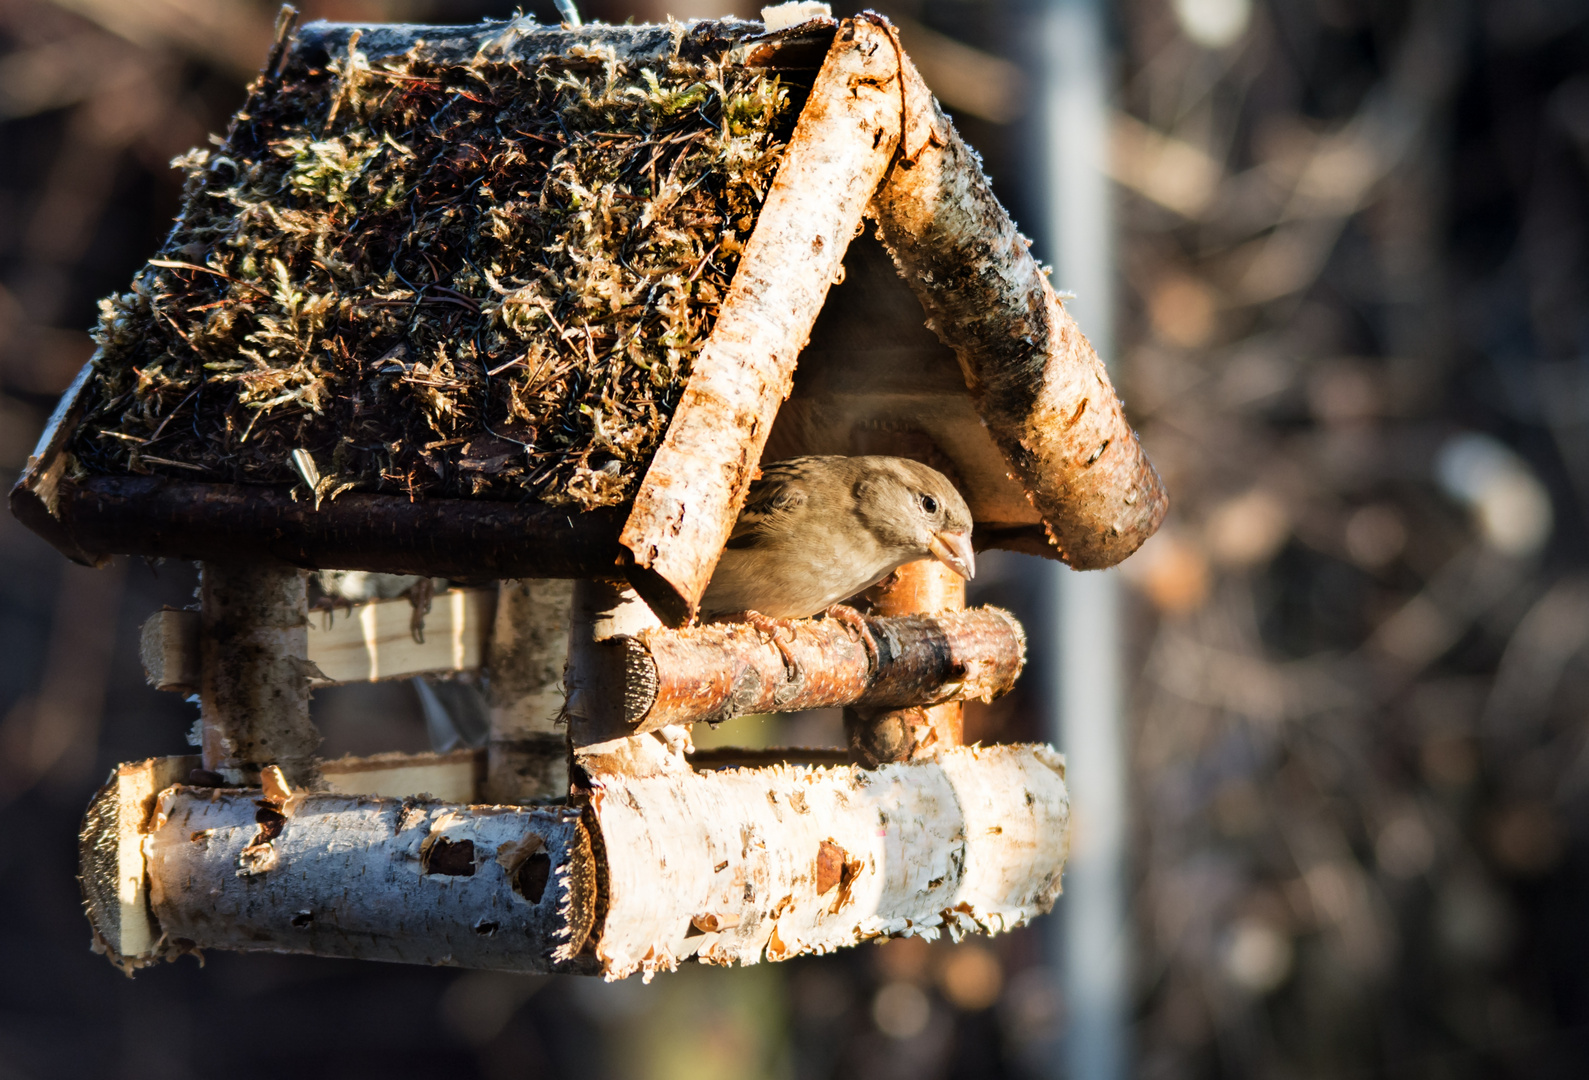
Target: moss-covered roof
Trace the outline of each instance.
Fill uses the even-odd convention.
[[[320,31],[313,49],[299,41],[279,76],[259,81],[225,139],[178,160],[189,176],[183,211],[165,246],[125,293],[104,300],[88,406],[71,444],[77,473],[160,472],[187,479],[276,484],[318,479],[319,498],[346,490],[513,499],[595,508],[629,499],[662,435],[754,224],[803,94],[770,72],[729,62],[729,49],[760,27],[746,23],[646,29],[644,41],[619,27],[567,33],[516,24],[432,34],[431,42]]]

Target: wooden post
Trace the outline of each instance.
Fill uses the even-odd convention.
[[[846,708],[843,722],[853,762],[872,769],[884,763],[909,761],[932,757],[941,749],[963,745],[963,703],[955,701],[932,706],[919,706],[900,709]],[[924,560],[901,566],[892,579],[874,589],[871,595],[875,615],[887,616],[958,611],[965,609],[965,581],[936,560]]]
[[[310,678],[316,671],[307,658],[307,573],[296,568],[267,562],[229,563],[205,562],[201,569],[200,689],[203,766],[234,784],[255,785],[261,767],[275,763],[295,787],[316,787],[319,779],[316,751],[322,739],[309,718]]]
[[[504,580],[499,587],[493,635],[488,657],[490,726],[484,800],[495,803],[520,803],[564,796],[568,793],[568,743],[556,723],[564,703],[563,674],[567,659],[573,587],[572,580]]]
[[[577,784],[598,773],[643,776],[690,771],[683,754],[691,747],[689,728],[673,724],[639,735],[629,734],[627,696],[642,680],[629,670],[632,652],[614,638],[633,637],[662,623],[633,589],[612,581],[580,579],[574,583],[566,674],[568,734]]]

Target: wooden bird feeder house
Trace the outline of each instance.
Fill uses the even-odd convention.
[[[225,139],[188,157],[185,207],[161,253],[103,308],[97,353],[65,396],[10,500],[15,514],[75,561],[96,565],[115,553],[202,561],[198,608],[151,617],[141,646],[152,683],[199,697],[200,754],[124,764],[91,804],[83,832],[82,881],[97,944],[126,970],[204,948],[264,950],[524,971],[649,975],[691,958],[714,963],[772,961],[890,935],[997,932],[1049,909],[1058,893],[1069,827],[1062,761],[1049,746],[961,746],[960,702],[1006,693],[1024,662],[1025,634],[1008,612],[965,608],[962,583],[928,563],[909,565],[871,598],[869,649],[856,626],[819,616],[778,639],[747,624],[695,624],[696,609],[760,463],[800,454],[890,453],[925,460],[954,479],[974,512],[976,546],[1014,548],[1097,569],[1126,558],[1159,524],[1166,501],[1101,365],[884,20],[865,16],[779,27],[734,20],[626,27],[289,25]],[[489,745],[478,751],[321,761],[308,704],[315,685],[479,671],[491,709]],[[753,713],[844,706],[849,750],[692,752],[689,725]],[[417,638],[405,598],[310,615],[307,571],[334,569],[445,578]]]

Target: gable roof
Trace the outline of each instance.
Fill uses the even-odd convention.
[[[172,242],[110,321],[102,349],[69,393],[11,499],[17,514],[79,560],[116,552],[207,557],[264,553],[302,564],[474,577],[627,575],[663,618],[676,624],[693,613],[763,452],[865,452],[873,433],[894,447],[915,438],[959,479],[978,520],[979,541],[1039,550],[1085,568],[1118,562],[1158,526],[1165,499],[1102,369],[884,20],[815,21],[773,35],[738,20],[664,27],[552,29],[522,21],[471,28],[307,26],[240,113],[226,147],[256,146],[255,159],[202,162]],[[147,450],[188,399],[227,421],[185,461]],[[917,314],[884,320],[901,344],[849,349],[843,318],[900,310],[901,278],[920,301]],[[151,380],[149,353],[190,377],[149,410],[125,408]],[[439,459],[433,490],[392,495],[395,459]],[[251,331],[217,338],[239,354],[200,361],[215,312],[237,309]],[[844,258],[867,213],[876,219],[897,277],[874,244]],[[315,394],[330,397],[274,426],[259,414]],[[241,417],[274,431],[260,453],[242,453]],[[823,326],[817,318],[845,267],[860,271]],[[404,438],[360,441],[396,419],[408,423]],[[549,363],[565,374],[556,394],[534,383]],[[287,379],[262,346],[273,342],[297,367]],[[938,342],[909,338],[925,307]],[[291,249],[267,270],[250,246]],[[282,485],[288,461],[316,495]],[[253,181],[209,182],[219,167]],[[654,170],[667,157],[689,177]],[[328,432],[330,451],[301,445]],[[474,155],[514,168],[477,169]],[[578,330],[556,314],[583,313]],[[779,101],[798,119],[781,126]],[[224,246],[251,226],[250,243]]]

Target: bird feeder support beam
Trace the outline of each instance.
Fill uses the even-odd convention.
[[[316,751],[322,739],[309,717],[310,680],[318,672],[308,659],[307,574],[302,570],[272,562],[202,563],[200,574],[200,663],[201,749],[204,767],[233,783],[257,783],[260,768],[275,763],[294,786],[313,787],[319,780]]]
[[[490,677],[488,699],[490,718],[484,798],[492,803],[516,803],[568,794],[567,738],[556,722],[564,701],[562,682],[568,651],[573,581],[560,579],[540,580],[506,580],[499,584],[494,627],[487,660]]]
[[[844,726],[852,761],[866,767],[928,758],[939,750],[963,744],[963,700],[954,700],[932,705],[917,705],[901,708],[851,707],[844,710]],[[936,560],[923,560],[901,566],[890,579],[872,591],[873,612],[881,617],[921,614],[942,615],[965,610],[965,581]],[[1024,638],[1016,654],[1024,658]]]

